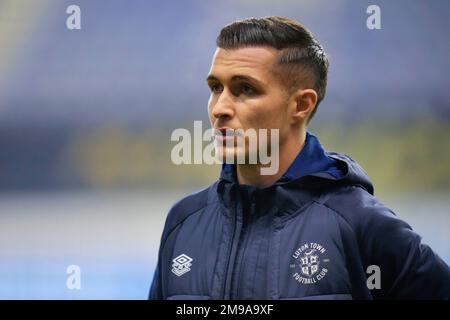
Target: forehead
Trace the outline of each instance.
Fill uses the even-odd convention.
[[[276,49],[268,47],[244,47],[246,48],[230,49],[217,48],[213,58],[211,67],[210,74],[218,78],[227,78],[237,74],[246,75],[262,78],[268,76],[271,71],[276,58],[277,58],[278,53]]]

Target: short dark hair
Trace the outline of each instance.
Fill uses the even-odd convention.
[[[308,29],[304,26],[296,21],[287,18],[272,16],[273,17],[255,18],[250,18],[243,20],[236,21],[224,27],[217,38],[216,43],[219,48],[228,49],[235,49],[253,46],[268,46],[281,51],[277,64],[279,77],[290,91],[298,88],[301,82],[305,80],[305,73],[313,82],[313,88],[316,92],[318,96],[317,104],[308,121],[313,117],[319,104],[324,98],[326,91],[329,62],[324,50],[322,46]]]

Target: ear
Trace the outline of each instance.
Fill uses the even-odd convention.
[[[315,108],[317,104],[318,97],[316,91],[312,89],[299,89],[294,95],[295,108],[294,113],[292,116],[295,122],[302,122],[306,124],[311,114]]]

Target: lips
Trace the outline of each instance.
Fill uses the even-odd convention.
[[[227,127],[223,127],[219,128],[215,128],[214,130],[214,134],[216,141],[220,142],[224,144],[225,144],[226,141],[234,141],[236,137],[236,133],[235,130]]]
[[[226,127],[222,127],[220,128],[216,128],[214,129],[215,133],[214,133],[216,137],[220,137],[225,138],[231,137],[240,136],[240,132],[237,130],[230,128]]]
[[[231,136],[233,135],[233,130],[229,128],[219,128],[218,130],[218,134],[224,136],[222,137]]]

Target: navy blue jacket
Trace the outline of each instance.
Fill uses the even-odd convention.
[[[373,187],[365,171],[348,156],[324,150],[315,136],[308,133],[305,146],[282,178],[270,187],[262,188],[238,184],[234,165],[224,165],[219,180],[206,189],[183,199],[173,206],[167,218],[161,240],[157,267],[149,295],[149,299],[377,299],[381,298],[450,299],[450,269],[421,239],[408,224],[397,218],[393,212],[373,196]]]

